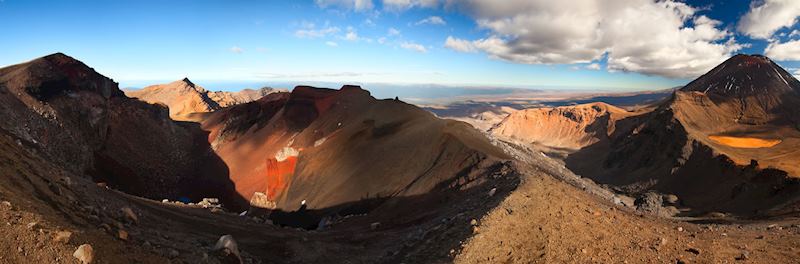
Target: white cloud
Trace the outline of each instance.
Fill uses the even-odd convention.
[[[601,65],[597,63],[592,63],[585,66],[586,69],[595,70],[599,70],[601,69]]]
[[[800,40],[795,40],[786,42],[783,43],[773,42],[769,44],[765,50],[765,55],[775,60],[782,61],[796,61],[800,60]]]
[[[315,0],[315,3],[322,8],[335,7],[358,11],[364,11],[371,10],[375,7],[372,0]]]
[[[324,43],[327,45],[332,47],[336,47],[339,45],[335,42],[331,41],[328,41]]]
[[[457,51],[462,52],[468,53],[469,52],[475,52],[476,50],[475,44],[474,46],[472,42],[463,39],[453,38],[452,36],[448,36],[445,42],[444,47]]]
[[[403,11],[415,7],[434,7],[438,6],[439,2],[438,0],[383,0],[383,5],[385,9],[392,11]]]
[[[401,32],[393,27],[388,29],[388,36],[395,36],[400,35]]]
[[[427,48],[419,44],[412,42],[404,42],[400,44],[400,47],[406,49],[411,50],[422,53],[426,53],[427,52]]]
[[[352,41],[357,41],[359,39],[358,34],[354,31],[349,31],[345,36],[345,40]]]
[[[687,78],[699,76],[723,61],[744,46],[733,40],[730,32],[720,28],[721,22],[694,13],[696,9],[684,3],[672,1],[632,0],[576,0],[570,1],[524,0],[495,1],[489,0],[449,0],[448,5],[473,17],[481,28],[489,30],[490,36],[466,42],[453,38],[449,48],[461,51],[475,49],[485,52],[492,58],[528,64],[558,64],[589,63],[608,56],[607,70],[612,71],[626,71],[661,76]]]
[[[312,23],[310,26],[305,26],[305,28],[295,31],[295,36],[299,38],[318,38],[325,37],[329,35],[337,33],[341,31],[339,27],[328,27],[320,29],[316,29]]]
[[[415,25],[423,25],[427,24],[434,25],[446,25],[446,21],[440,17],[438,16],[431,16],[429,17],[416,22]]]
[[[751,37],[761,39],[771,39],[775,32],[783,28],[788,28],[797,23],[797,17],[800,16],[800,1],[794,0],[767,0],[763,1],[753,1],[748,12],[739,20],[737,29],[741,32]]]
[[[245,51],[240,47],[236,46],[234,46],[229,49],[229,50],[234,53],[240,54]]]

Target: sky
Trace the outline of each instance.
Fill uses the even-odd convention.
[[[11,65],[60,51],[82,61],[126,87],[138,87],[187,77],[214,90],[238,89],[259,84],[277,84],[289,86],[307,83],[432,86],[533,88],[632,91],[662,89],[685,84],[736,53],[765,54],[792,72],[800,72],[800,0],[721,1],[581,0],[561,1],[539,0],[325,0],[247,1],[84,1],[0,0],[0,66]]]

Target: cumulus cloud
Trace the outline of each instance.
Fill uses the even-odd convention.
[[[392,11],[403,11],[415,7],[428,7],[428,8],[437,6],[439,2],[438,0],[383,0],[383,5],[385,9]]]
[[[755,1],[751,4],[750,9],[738,22],[737,30],[753,38],[764,39],[768,39],[772,38],[775,32],[783,28],[788,28],[797,23],[797,19],[800,14],[800,1],[794,0],[767,0],[763,1]]]
[[[446,21],[442,18],[438,16],[431,16],[429,17],[416,22],[415,25],[423,25],[427,24],[432,25],[446,25]]]
[[[324,43],[327,45],[332,47],[336,47],[339,45],[335,42],[331,41],[328,41]]]
[[[422,53],[426,53],[427,52],[427,48],[426,48],[422,45],[412,42],[404,42],[400,44],[400,46],[401,48],[410,50]]]
[[[610,0],[606,1],[590,0],[559,1],[541,0],[511,0],[502,2],[487,0],[449,0],[448,5],[473,17],[480,27],[489,31],[488,37],[472,40],[450,38],[445,43],[446,47],[459,51],[481,50],[493,58],[528,64],[561,64],[590,63],[607,56],[608,60],[607,69],[611,71],[626,71],[661,76],[683,78],[696,77],[723,61],[743,46],[735,41],[729,31],[720,28],[721,22],[695,13],[696,9],[684,3],[672,1],[630,0]]]
[[[234,46],[229,49],[229,50],[234,53],[240,54],[241,53],[245,51],[240,47],[236,46]]]
[[[765,50],[765,55],[775,60],[784,61],[796,61],[800,60],[800,40],[793,40],[786,42],[782,43],[774,42],[770,43]]]
[[[449,35],[445,42],[444,47],[457,51],[462,52],[468,53],[469,52],[475,52],[476,50],[475,45],[471,42],[467,40],[455,38]]]
[[[335,7],[358,11],[364,11],[371,10],[375,7],[372,0],[315,0],[315,3],[322,8]]]
[[[389,28],[387,33],[389,37],[390,36],[395,36],[400,35],[401,32],[399,30],[392,27],[393,28]]]
[[[588,65],[587,64],[586,69],[595,70],[599,70],[601,69],[601,65],[597,63],[592,63]]]

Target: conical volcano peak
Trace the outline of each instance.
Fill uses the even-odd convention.
[[[742,64],[746,66],[751,66],[759,64],[769,64],[773,62],[767,57],[763,55],[757,54],[750,54],[752,55],[744,54],[737,54],[725,62],[723,62],[729,64],[733,63]]]
[[[693,81],[680,90],[685,91],[692,91],[739,98],[746,97],[753,95],[780,95],[786,93],[793,93],[800,94],[800,83],[789,73],[767,57],[762,55],[748,55],[740,54],[730,58],[713,69],[704,75]]]

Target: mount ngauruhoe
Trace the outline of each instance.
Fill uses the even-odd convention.
[[[544,151],[566,156],[565,160],[567,167],[579,174],[629,194],[637,195],[652,191],[677,195],[691,214],[722,212],[744,215],[754,215],[783,208],[796,202],[800,194],[800,106],[800,82],[768,58],[756,55],[736,55],[675,92],[671,99],[644,110],[629,112],[612,106],[593,104],[552,108],[529,109],[513,113],[490,131],[495,135],[508,140],[542,147]]]

